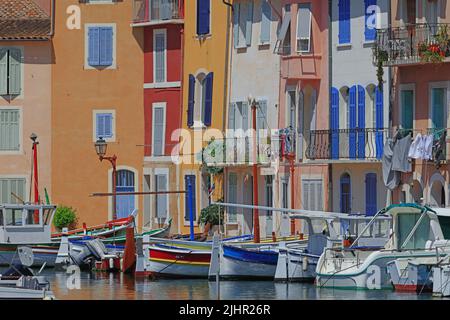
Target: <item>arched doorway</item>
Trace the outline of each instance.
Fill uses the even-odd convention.
[[[418,204],[422,204],[423,200],[423,190],[422,186],[418,180],[414,180],[412,186],[412,187],[410,190],[413,201]]]
[[[343,213],[350,213],[351,211],[351,179],[349,174],[347,173],[346,173],[341,176],[340,181],[340,211]]]
[[[430,189],[430,205],[433,207],[441,207],[441,208],[445,207],[445,189],[443,184],[439,181],[434,181],[431,186]]]
[[[118,193],[123,192],[135,192],[135,177],[134,172],[127,170],[117,170],[117,186],[116,188]],[[135,195],[126,195],[117,197],[116,209],[117,219],[128,217],[134,211],[135,207]]]

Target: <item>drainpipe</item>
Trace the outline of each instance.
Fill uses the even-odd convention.
[[[333,54],[332,39],[332,30],[333,32],[332,23],[332,0],[328,0],[328,19],[329,17],[328,26],[329,26],[328,33],[328,53],[329,59],[328,64],[329,62],[328,68],[329,86],[329,90],[330,92],[333,85],[332,80],[332,58]],[[332,164],[328,164],[328,196],[329,194],[328,203],[328,207],[329,211],[333,211],[333,199],[331,195],[333,194],[332,189],[333,182],[332,169]],[[331,114],[329,111],[329,128],[331,127]],[[328,111],[329,109],[329,105],[331,97],[329,96],[328,107]]]
[[[56,0],[51,0],[51,29],[49,35],[51,37],[53,37],[55,29],[55,10]]]

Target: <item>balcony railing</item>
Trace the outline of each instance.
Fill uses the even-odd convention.
[[[308,146],[306,150],[306,158],[310,160],[344,160],[367,161],[381,161],[383,154],[383,149],[388,133],[388,129],[357,129],[322,130],[310,131]]]
[[[133,0],[133,15],[132,20],[133,24],[158,23],[164,23],[171,20],[183,20],[183,0]]]
[[[448,129],[443,129],[431,128],[427,130],[429,135],[433,135],[432,161],[438,166],[446,162],[450,159],[450,155],[447,154],[448,149],[447,147],[447,143]]]
[[[381,62],[383,66],[395,66],[422,63],[428,63],[449,61],[450,53],[450,24],[414,24],[403,27],[381,29],[377,30],[377,42],[374,48],[374,64]]]

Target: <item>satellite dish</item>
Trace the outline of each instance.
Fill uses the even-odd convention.
[[[18,250],[19,258],[23,266],[31,267],[33,265],[34,259],[34,255],[32,249],[29,247],[24,247],[19,247]]]

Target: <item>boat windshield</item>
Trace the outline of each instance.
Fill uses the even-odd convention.
[[[431,230],[430,225],[430,218],[425,213],[425,215],[412,236],[408,242],[402,249],[425,249],[426,243],[430,238],[430,234]],[[409,235],[419,220],[422,214],[420,213],[403,213],[398,215],[398,228],[397,226],[398,234],[398,248],[400,249],[403,245]]]
[[[312,218],[311,223],[313,234],[320,234],[324,235],[329,236],[329,230],[327,222],[325,220],[313,219]],[[307,233],[309,232],[304,232]]]
[[[22,226],[23,224],[22,217],[23,209],[7,208],[3,210],[4,214],[4,225],[9,226]]]
[[[350,236],[354,238],[360,237],[361,238],[385,238],[389,236],[389,232],[391,225],[391,221],[387,219],[378,219],[374,221],[368,229],[364,230],[371,220],[363,219],[342,219],[340,222],[341,230],[341,234]],[[362,234],[360,233],[364,231],[365,232]]]

